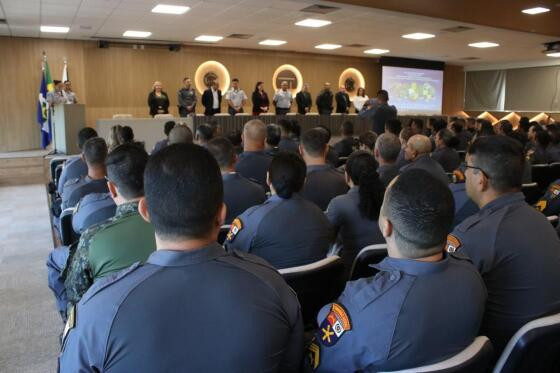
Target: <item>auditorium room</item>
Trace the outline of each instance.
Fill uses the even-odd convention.
[[[560,0],[0,0],[0,131],[0,373],[211,372],[560,373]]]

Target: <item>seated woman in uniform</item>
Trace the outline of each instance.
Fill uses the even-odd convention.
[[[350,189],[346,194],[335,197],[328,206],[326,214],[334,229],[338,234],[337,241],[343,245],[341,256],[345,262],[346,272],[350,271],[354,258],[364,246],[386,242],[378,226],[378,217],[384,194],[384,186],[376,172],[377,164],[373,155],[365,151],[355,151],[347,160],[345,171],[345,178]]]
[[[455,148],[459,144],[459,140],[450,129],[445,128],[438,131],[435,138],[436,149],[434,151],[431,156],[436,161],[441,164],[445,172],[450,173],[457,169],[461,163],[461,160]]]

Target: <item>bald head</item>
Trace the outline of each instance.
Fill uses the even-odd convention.
[[[244,151],[259,151],[264,150],[265,146],[266,132],[266,126],[261,120],[255,119],[248,122],[244,125],[243,132],[243,141]]]
[[[432,149],[432,145],[430,140],[427,136],[421,135],[415,135],[410,137],[407,143],[405,150],[405,158],[410,161],[414,160],[418,157],[425,154],[429,154]]]

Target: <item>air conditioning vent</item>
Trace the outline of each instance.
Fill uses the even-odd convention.
[[[345,45],[345,47],[356,48],[364,48],[368,47],[368,45],[360,44],[348,44],[350,45]]]
[[[462,57],[464,58],[460,58],[460,60],[470,61],[471,60],[478,60],[482,58],[476,57]]]
[[[302,11],[301,12],[313,13],[318,14],[327,14],[335,11],[340,9],[341,8],[331,6],[319,5],[313,5],[300,10]]]
[[[231,34],[227,36],[226,37],[226,38],[235,39],[248,39],[254,36],[255,35],[245,34],[241,34],[233,33],[235,34]]]
[[[464,26],[454,26],[456,27],[451,27],[440,30],[442,31],[451,32],[455,33],[467,31],[475,29],[470,27]]]

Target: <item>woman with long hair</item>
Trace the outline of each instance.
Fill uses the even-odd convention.
[[[149,114],[153,117],[157,114],[168,114],[169,103],[169,99],[167,93],[163,91],[162,83],[159,81],[155,81],[153,85],[152,90],[149,94],[148,98]]]
[[[252,110],[253,115],[256,116],[262,113],[268,112],[269,108],[269,99],[267,94],[264,90],[264,84],[262,81],[258,81],[255,86],[255,90],[252,94],[253,109]]]

